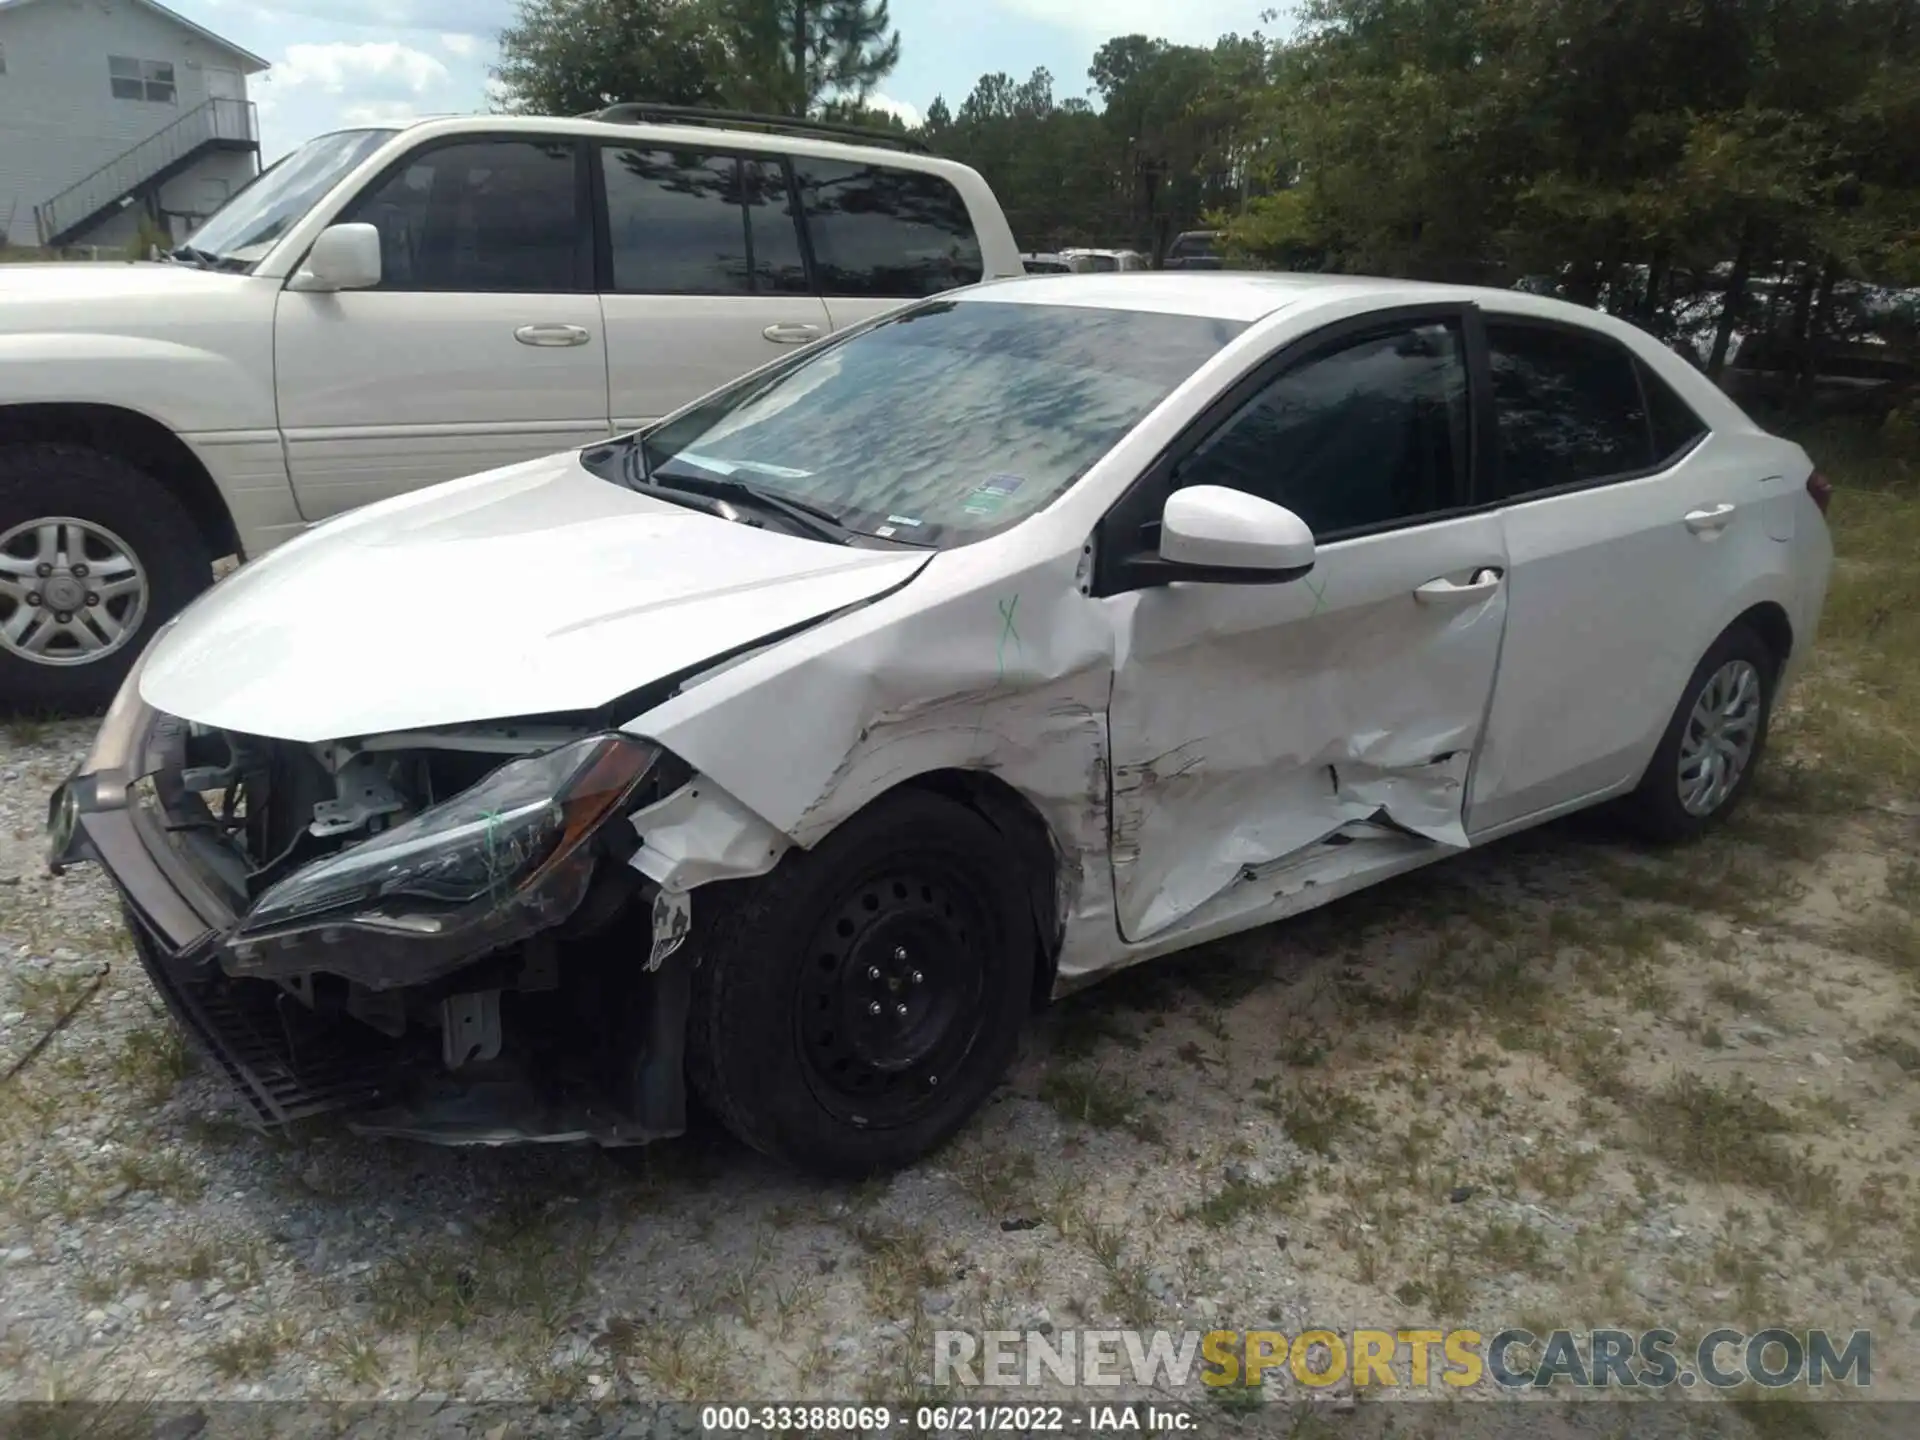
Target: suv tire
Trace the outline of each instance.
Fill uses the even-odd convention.
[[[126,460],[87,447],[53,441],[0,445],[0,704],[10,711],[43,714],[95,712],[110,701],[153,633],[211,583],[213,556],[188,511],[163,484]]]

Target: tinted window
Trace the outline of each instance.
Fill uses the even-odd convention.
[[[1195,317],[1027,304],[936,301],[725,390],[650,435],[645,444],[652,473],[736,474],[768,489],[827,508],[858,530],[929,545],[969,539],[1008,527],[1055,499],[1244,325]]]
[[[570,144],[504,140],[445,145],[420,153],[354,205],[344,219],[375,224],[381,233],[384,290],[534,293],[584,289],[590,232],[579,212],[575,148]]]
[[[963,199],[947,181],[929,173],[795,157],[793,162],[820,284],[826,295],[895,298],[917,298],[980,281],[984,273],[981,249]]]
[[[1644,363],[1636,362],[1652,425],[1655,463],[1664,466],[1675,460],[1707,432],[1708,427],[1679,395]]]
[[[607,148],[599,152],[605,179],[614,290],[627,293],[693,294],[806,293],[809,289],[783,168],[777,161],[676,151]]]
[[[1487,329],[1497,414],[1500,494],[1510,497],[1647,469],[1652,462],[1650,428],[1632,357],[1614,342],[1557,326],[1492,323]]]
[[[1212,436],[1177,471],[1176,485],[1219,484],[1261,496],[1295,511],[1319,537],[1451,509],[1461,502],[1467,457],[1467,386],[1463,348],[1457,331],[1448,325],[1426,325],[1356,341],[1286,371]]]

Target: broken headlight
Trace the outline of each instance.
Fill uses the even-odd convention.
[[[658,759],[658,748],[616,733],[599,735],[503,765],[462,793],[344,851],[308,865],[268,889],[243,919],[233,939],[240,944],[322,925],[441,938],[479,928],[497,943],[511,936],[490,932],[526,932],[562,921],[581,900],[594,863],[588,839],[631,798]]]

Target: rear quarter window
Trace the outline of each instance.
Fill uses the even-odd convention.
[[[951,183],[934,173],[793,156],[792,163],[821,293],[830,296],[918,299],[979,281],[985,276],[981,246],[963,198]]]

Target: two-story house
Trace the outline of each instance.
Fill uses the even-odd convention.
[[[122,245],[136,236],[143,213],[164,233],[180,239],[258,172],[260,160],[257,115],[247,92],[247,77],[265,70],[268,63],[151,0],[0,0],[0,230],[11,245]]]

